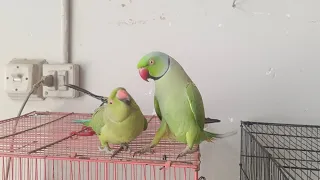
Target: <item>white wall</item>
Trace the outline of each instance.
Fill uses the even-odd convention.
[[[318,124],[320,103],[318,99],[320,90],[319,80],[320,64],[320,13],[318,9],[320,1],[316,0],[238,0],[238,8],[232,9],[232,0],[175,0],[135,0],[130,1],[100,0],[78,0],[73,2],[72,37],[72,62],[81,65],[81,86],[100,94],[108,94],[114,87],[125,86],[135,98],[145,113],[150,114],[153,108],[152,97],[148,94],[154,83],[147,83],[140,79],[135,65],[143,55],[153,50],[165,51],[179,61],[198,86],[204,99],[207,116],[222,119],[223,123],[211,125],[210,129],[219,132],[229,131],[238,128],[241,120],[288,122],[308,124]],[[45,58],[50,63],[61,63],[60,32],[60,1],[48,0],[30,0],[26,1],[10,0],[0,0],[0,66],[2,67],[14,57],[37,58]],[[202,158],[201,175],[215,179],[233,180],[239,177],[239,135],[228,139],[218,141],[214,144],[203,144],[202,149]],[[85,96],[74,100],[54,100],[48,99],[43,102],[28,102],[25,112],[36,110],[91,112],[100,103],[89,97]],[[16,116],[22,102],[10,100],[4,91],[0,91],[0,119]],[[0,89],[3,89],[4,78],[0,78]],[[125,24],[131,18],[136,24]],[[79,105],[83,100],[87,103]],[[269,68],[274,69],[268,74]],[[159,18],[163,14],[164,18]],[[122,7],[123,2],[126,6]]]

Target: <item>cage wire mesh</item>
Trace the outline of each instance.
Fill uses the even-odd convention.
[[[320,137],[320,126],[287,124],[286,124],[251,122],[246,121],[241,123],[241,147],[240,170],[240,179],[243,180],[320,180],[320,154],[320,145],[319,141]]]
[[[90,118],[92,114],[72,113],[32,112],[19,117],[0,121],[0,180],[98,180],[102,179],[107,180],[172,180],[197,180],[200,163],[200,155],[199,151],[176,160],[176,156],[186,146],[175,141],[162,140],[155,148],[155,154],[149,154],[149,153],[134,157],[128,152],[123,151],[118,154],[111,160],[110,155],[97,150],[100,144],[96,135],[92,135],[88,129],[83,127],[81,124],[73,123],[72,120]],[[138,150],[151,142],[154,135],[160,124],[158,119],[154,118],[148,125],[148,129],[141,134],[138,138],[129,144],[132,151]],[[117,148],[120,146],[111,146],[113,148]],[[146,116],[147,119],[152,116]],[[202,177],[199,179],[206,179]]]

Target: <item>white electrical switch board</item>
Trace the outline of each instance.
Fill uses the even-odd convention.
[[[6,65],[5,72],[5,90],[10,98],[16,100],[24,100],[30,92],[32,88],[35,83],[39,82],[42,76],[42,65],[48,63],[43,59],[13,59]],[[42,100],[44,99],[42,91],[42,85],[38,89],[33,92],[29,99],[30,100]]]
[[[54,76],[54,83],[53,87],[48,87],[44,86],[43,89],[43,96],[46,97],[67,98],[74,98],[79,97],[79,92],[73,89],[63,86],[66,84],[71,84],[79,86],[79,65],[73,64],[45,64],[43,67],[43,76],[52,75]]]

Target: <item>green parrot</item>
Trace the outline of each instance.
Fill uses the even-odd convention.
[[[102,146],[104,151],[112,153],[112,157],[113,156],[122,150],[131,150],[128,145],[128,144],[137,137],[144,131],[148,128],[148,123],[140,108],[130,94],[122,86],[113,90],[108,98],[108,102],[103,113],[104,126],[101,129],[101,134],[98,136]],[[111,150],[108,143],[115,144],[120,144],[120,148],[116,150]]]
[[[224,134],[218,134],[204,131],[204,125],[206,121],[203,101],[200,92],[196,86],[179,63],[173,58],[162,52],[151,52],[141,58],[137,66],[140,75],[143,80],[153,79],[155,83],[154,107],[157,115],[161,121],[160,126],[155,135],[150,145],[146,146],[139,151],[134,152],[134,154],[142,154],[146,152],[152,152],[152,148],[158,144],[162,138],[174,139],[187,145],[185,149],[175,158],[178,158],[194,152],[198,149],[192,147],[204,141],[212,142],[216,138],[226,137],[237,133],[236,131]]]
[[[111,92],[109,97],[104,97],[95,95],[91,92],[91,96],[104,102],[99,108],[97,108],[93,114],[91,119],[85,120],[76,120],[73,122],[82,123],[86,126],[91,127],[98,137],[102,148],[98,147],[100,151],[104,151],[109,154],[112,154],[111,158],[123,150],[128,151],[126,150],[131,150],[128,144],[148,128],[148,123],[145,117],[138,106],[135,101],[125,88],[121,87],[117,87]],[[90,92],[76,86],[72,85],[66,85],[69,87],[78,90],[87,94]],[[115,150],[111,150],[109,143],[114,144],[120,144],[119,148]]]

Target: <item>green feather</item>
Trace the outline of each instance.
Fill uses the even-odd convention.
[[[187,98],[189,103],[190,109],[193,115],[193,118],[198,126],[202,129],[204,128],[204,124],[205,116],[203,102],[202,97],[199,91],[193,82],[189,82],[187,83],[186,92]]]
[[[99,135],[101,131],[101,128],[104,126],[103,115],[105,108],[105,106],[99,106],[94,112],[91,119],[85,119],[73,120],[72,122],[76,123],[80,123],[88,127],[91,127],[96,134]]]
[[[78,120],[73,120],[72,122],[77,123],[84,124],[82,125],[88,126],[90,123],[91,119],[80,119]]]
[[[154,105],[155,111],[157,115],[161,122],[162,118],[161,113],[158,100],[157,99],[155,95],[154,98]]]

